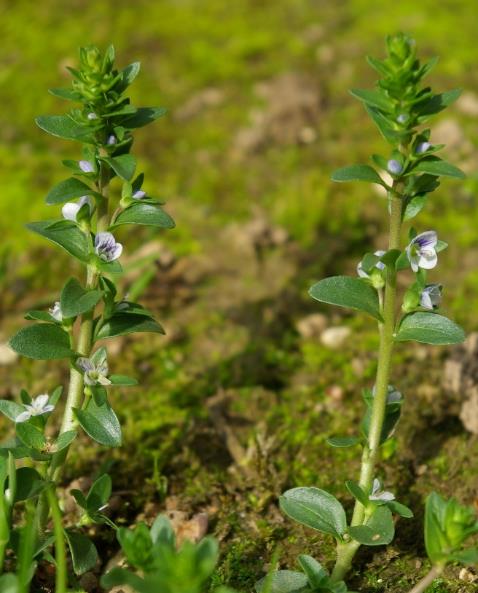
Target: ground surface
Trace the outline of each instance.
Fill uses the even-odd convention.
[[[49,186],[62,177],[60,158],[78,158],[77,147],[44,136],[31,122],[36,114],[60,112],[65,107],[45,92],[48,87],[59,86],[79,44],[115,42],[121,62],[141,58],[144,70],[133,93],[138,104],[163,104],[171,110],[167,118],[139,133],[135,146],[150,189],[165,198],[178,229],[158,237],[148,232],[122,237],[130,255],[139,248],[141,257],[131,258],[122,284],[164,321],[168,336],[125,339],[112,347],[113,371],[138,376],[141,386],[117,395],[116,406],[124,427],[125,445],[118,451],[99,450],[84,440],[72,456],[66,481],[93,474],[113,459],[116,519],[124,523],[168,509],[188,535],[203,531],[206,513],[210,531],[221,539],[222,558],[212,584],[227,583],[246,593],[263,573],[279,545],[281,566],[292,568],[298,553],[307,552],[329,565],[334,558],[331,542],[284,519],[277,507],[277,495],[287,487],[310,484],[331,490],[350,508],[343,480],[358,476],[359,451],[330,449],[325,441],[329,435],[353,431],[362,415],[361,389],[374,383],[376,328],[366,319],[317,306],[306,295],[312,281],[330,274],[351,273],[362,253],[384,246],[385,202],[367,186],[333,186],[329,173],[338,166],[360,161],[387,148],[347,89],[371,85],[374,77],[363,60],[366,53],[381,55],[383,35],[402,28],[416,36],[425,58],[439,53],[441,61],[430,80],[439,89],[463,86],[467,92],[454,108],[438,120],[434,141],[448,143],[448,157],[471,174],[465,185],[445,181],[419,222],[420,229],[434,228],[451,244],[434,276],[446,285],[446,310],[470,332],[478,326],[477,232],[478,96],[473,2],[402,2],[393,7],[357,0],[317,3],[291,0],[224,2],[69,2],[49,0],[39,4],[0,2],[3,49],[1,59],[0,157],[2,161],[0,300],[3,342],[21,324],[24,309],[48,306],[55,298],[67,259],[23,230],[24,222],[52,215],[42,200]],[[416,512],[415,520],[399,522],[393,545],[360,552],[350,584],[361,593],[404,592],[428,569],[420,534],[423,502],[432,488],[472,505],[476,498],[478,441],[459,421],[460,397],[442,381],[450,351],[405,345],[396,349],[394,381],[407,397],[396,446],[381,469],[387,487]],[[22,386],[38,394],[67,379],[66,368],[10,359],[2,348],[0,396],[16,397]],[[472,592],[474,574],[452,566],[432,590],[436,592]],[[107,537],[109,556],[115,553],[113,537]]]

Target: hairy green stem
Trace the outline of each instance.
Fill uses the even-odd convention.
[[[432,583],[436,578],[440,576],[443,571],[444,567],[440,565],[434,565],[431,569],[408,593],[423,593]]]
[[[386,408],[392,354],[394,341],[393,337],[396,319],[396,267],[388,265],[386,271],[385,290],[382,309],[383,321],[380,325],[380,342],[375,387],[375,393],[373,401],[369,431],[368,444],[364,447],[359,484],[365,492],[369,492],[373,482],[375,467],[379,458],[381,438]],[[402,200],[396,192],[396,183],[389,195],[390,215],[389,249],[399,249],[402,218]],[[342,580],[350,569],[352,560],[359,547],[358,543],[354,541],[339,543],[337,547],[337,561],[331,576],[333,581]],[[363,524],[365,520],[365,508],[360,502],[356,500],[351,525],[355,526]]]
[[[35,524],[35,515],[36,511],[34,503],[31,499],[26,501],[25,523],[21,531],[20,543],[18,555],[18,564],[17,568],[18,584],[18,593],[28,593],[30,589],[30,583],[32,575],[32,567],[35,544],[36,533]]]
[[[74,413],[74,408],[81,408],[84,388],[84,376],[71,364],[70,371],[70,379],[64,413],[60,430],[60,434],[74,430],[77,424]],[[108,166],[101,162],[98,185],[98,190],[101,195],[98,199],[97,206],[97,216],[96,233],[105,231],[109,225],[108,190],[110,175]],[[81,316],[78,338],[76,348],[73,335],[70,336],[71,348],[82,356],[89,357],[91,353],[93,342],[93,331],[94,311],[90,311]],[[49,477],[56,483],[59,479],[69,451],[69,446],[53,456],[48,473]],[[44,531],[48,518],[48,504],[47,497],[43,496],[40,500],[38,508],[38,524],[40,532]],[[94,289],[97,283],[98,273],[94,266],[88,265],[87,270],[86,289]]]
[[[66,593],[67,589],[67,573],[65,536],[63,528],[61,511],[57,499],[54,485],[50,484],[47,489],[47,496],[51,512],[53,523],[53,529],[55,540],[55,556],[56,564],[55,587],[55,593]]]

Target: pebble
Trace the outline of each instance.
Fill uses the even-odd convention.
[[[15,363],[19,357],[17,353],[10,349],[10,348],[5,342],[0,345],[0,365],[6,366],[11,365]]]
[[[315,313],[302,318],[296,322],[296,328],[301,337],[306,339],[315,338],[319,337],[326,328],[327,324],[327,317],[320,313]]]
[[[329,328],[322,332],[321,336],[321,341],[323,345],[332,349],[337,349],[341,347],[345,342],[351,333],[351,328],[344,326],[338,326]]]

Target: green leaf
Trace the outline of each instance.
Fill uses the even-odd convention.
[[[364,545],[372,546],[389,544],[393,539],[395,533],[393,519],[391,511],[385,506],[378,506],[371,517],[367,521],[366,525],[351,527],[349,529],[349,533],[354,540]]]
[[[368,165],[352,165],[337,169],[331,176],[332,181],[339,182],[359,181],[363,181],[378,184],[386,187],[385,183],[374,169]]]
[[[29,422],[16,423],[16,433],[18,438],[27,446],[37,450],[41,451],[45,448],[46,444],[46,439],[41,430]]]
[[[75,409],[74,412],[80,424],[85,431],[92,439],[101,444],[110,447],[116,447],[120,446],[122,441],[120,424],[114,412],[107,402],[99,407],[94,400],[90,400],[89,404],[86,410]]]
[[[45,487],[46,483],[38,472],[38,471],[33,468],[27,467],[21,467],[16,470],[16,479],[15,502],[23,501],[37,496]]]
[[[312,557],[308,555],[299,555],[298,561],[303,571],[306,575],[309,583],[312,589],[319,588],[324,582],[328,580],[328,573],[322,566],[319,562]]]
[[[438,113],[449,106],[458,99],[462,92],[462,89],[455,89],[439,94],[433,95],[432,97],[422,104],[416,105],[421,117]]]
[[[343,437],[329,437],[326,442],[331,446],[337,448],[342,448],[354,446],[360,442],[360,440],[358,437],[350,436],[345,436]]]
[[[436,157],[429,157],[422,160],[413,168],[412,173],[421,172],[436,176],[443,176],[461,179],[464,179],[466,176],[460,169],[445,161]]]
[[[14,422],[21,413],[25,411],[25,408],[15,402],[9,400],[5,400],[1,399],[0,402],[0,413],[1,413]]]
[[[56,450],[57,452],[62,450],[69,446],[73,442],[77,436],[77,432],[75,430],[71,430],[60,434],[55,443]]]
[[[101,586],[106,589],[109,590],[114,587],[128,585],[133,591],[137,591],[139,593],[144,591],[144,580],[133,573],[125,569],[117,567],[115,567],[101,577]]]
[[[138,384],[138,382],[136,379],[123,375],[110,375],[109,378],[111,382],[112,385],[119,386],[134,386]]]
[[[112,482],[110,476],[107,474],[103,474],[92,485],[86,498],[87,506],[89,512],[96,512],[108,502],[112,491]]]
[[[53,187],[47,195],[46,198],[46,203],[50,205],[59,204],[66,202],[71,199],[81,197],[87,195],[97,195],[97,193],[86,184],[80,180],[74,177],[70,177]]]
[[[80,102],[82,98],[81,94],[71,89],[63,88],[52,88],[47,91],[52,95],[63,99],[70,100]]]
[[[265,577],[256,583],[255,588],[256,593],[303,593],[311,591],[308,582],[307,576],[301,572],[286,570],[282,570],[271,573],[272,574]]]
[[[9,342],[10,348],[21,355],[29,358],[43,360],[50,360],[68,358],[75,354],[71,349],[68,335],[60,326],[51,324],[40,323],[22,328],[18,333],[13,336]]]
[[[147,225],[162,228],[170,229],[175,227],[175,224],[173,220],[163,209],[156,205],[139,202],[133,204],[119,214],[115,219],[110,229],[112,229],[121,225],[132,224]]]
[[[456,552],[455,552],[449,556],[451,561],[458,562],[464,564],[478,564],[478,549],[474,548],[475,549],[468,549]]]
[[[404,221],[407,221],[413,218],[426,206],[427,200],[427,194],[422,194],[413,197],[407,202],[404,213],[403,218]]]
[[[102,297],[102,292],[98,290],[85,290],[76,278],[70,278],[65,285],[62,290],[60,298],[60,306],[63,317],[68,318],[76,317],[93,309]]]
[[[99,329],[95,337],[96,340],[134,333],[150,332],[155,333],[165,334],[164,329],[154,319],[141,315],[125,313],[120,313],[114,315],[103,324]]]
[[[36,118],[36,123],[41,129],[54,136],[65,139],[76,140],[84,142],[92,142],[93,140],[91,129],[88,127],[79,125],[70,116],[59,115],[61,116],[41,116]]]
[[[387,502],[386,506],[393,512],[404,518],[413,518],[414,515],[411,509],[404,505],[396,501]]]
[[[462,328],[447,318],[438,314],[422,312],[416,312],[404,317],[395,338],[396,341],[403,341],[414,340],[418,342],[435,345],[444,345],[457,344],[463,342],[465,338],[465,334]]]
[[[39,311],[31,310],[33,311],[28,311],[25,315],[25,319],[28,320],[32,320],[45,322],[50,323],[55,323],[54,319],[49,312],[45,311]]]
[[[101,159],[109,165],[119,177],[127,181],[131,180],[134,174],[136,167],[136,160],[134,156],[130,154],[125,154],[120,156],[112,157],[102,157]]]
[[[358,89],[353,89],[349,92],[355,97],[367,104],[380,109],[384,111],[390,111],[391,107],[390,101],[382,92],[378,90]]]
[[[449,547],[449,543],[441,527],[441,523],[446,513],[447,502],[438,494],[434,491],[426,498],[424,534],[425,532],[425,545],[428,556],[433,563],[439,562],[443,560],[444,554],[443,550],[445,550]]]
[[[87,236],[79,229],[75,223],[68,221],[62,221],[46,220],[27,224],[26,227],[32,231],[46,238],[60,246],[73,256],[81,261],[87,263],[89,256],[89,245]]]
[[[369,499],[367,495],[356,481],[349,480],[344,483],[348,490],[356,500],[357,500],[365,507],[369,505]]]
[[[98,554],[95,546],[89,538],[80,533],[74,532],[70,530],[65,530],[65,533],[71,554],[75,574],[79,575],[83,574],[94,567],[96,565],[98,558]]]
[[[121,71],[122,80],[121,89],[116,88],[116,90],[120,92],[132,83],[140,72],[140,66],[141,66],[140,62],[135,62],[130,64]]]
[[[321,302],[350,308],[366,312],[376,319],[382,321],[377,293],[368,283],[361,279],[357,278],[342,276],[336,276],[328,278],[322,280],[313,285],[309,291],[311,297]]]
[[[299,487],[286,491],[280,498],[280,506],[283,512],[291,518],[305,525],[322,532],[327,533],[339,538],[345,533],[347,526],[345,512],[339,501],[332,495],[320,489],[313,487]]]
[[[375,108],[368,105],[365,105],[366,110],[374,122],[385,139],[394,146],[401,138],[401,134],[393,129],[390,123],[384,115],[379,111]]]
[[[20,589],[20,586],[18,578],[14,573],[7,573],[0,576],[0,590],[3,593],[19,593]]]
[[[132,129],[142,127],[151,123],[160,117],[167,113],[167,109],[163,108],[155,107],[150,107],[146,108],[138,108],[136,113],[130,117],[125,118],[122,122],[123,126],[128,129]]]

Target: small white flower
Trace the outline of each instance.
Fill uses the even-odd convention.
[[[76,364],[84,373],[84,381],[86,385],[101,385],[105,386],[111,384],[111,381],[107,378],[108,372],[108,366],[106,358],[106,351],[103,347],[95,353],[91,358],[81,357],[77,359]]]
[[[141,199],[145,197],[147,193],[142,190],[138,190],[133,193],[132,198],[137,199]]]
[[[431,284],[426,286],[422,291],[420,297],[420,306],[426,309],[431,310],[438,308],[441,302],[442,294],[442,285],[438,284]]]
[[[86,204],[88,204],[91,215],[93,209],[93,205],[90,196],[83,196],[76,202],[66,202],[62,208],[62,215],[66,220],[70,220],[76,222],[78,213],[82,207]]]
[[[113,134],[112,134],[108,136],[107,140],[107,144],[109,145],[113,145],[117,143],[117,139],[115,135]]]
[[[87,160],[80,160],[78,164],[80,169],[84,172],[87,173],[92,173],[96,170],[92,162]]]
[[[62,322],[63,318],[63,317],[59,301],[56,301],[53,306],[49,310],[50,315],[56,320],[54,321]]]
[[[362,262],[358,262],[360,263],[357,266],[357,274],[362,278],[369,278],[371,274],[369,274],[363,270]],[[375,264],[375,268],[376,268],[381,271],[383,271],[386,267],[384,263],[380,261]],[[374,256],[381,257],[387,253],[383,250],[378,250],[374,252]]]
[[[25,404],[26,411],[23,412],[18,415],[15,420],[16,423],[20,423],[28,421],[31,417],[38,416],[43,414],[48,413],[54,410],[54,405],[48,404],[49,396],[48,394],[41,394],[32,400],[30,404]]]
[[[398,175],[403,171],[403,167],[401,163],[396,159],[392,159],[387,162],[387,169],[390,173],[394,175]]]
[[[404,113],[401,113],[397,118],[397,122],[401,124],[405,124],[408,120],[408,115]]]
[[[438,239],[435,231],[426,231],[416,236],[409,244],[406,249],[406,252],[411,265],[412,270],[416,273],[421,268],[428,270],[434,268],[437,264],[438,259],[436,249]]]
[[[88,112],[87,119],[89,120],[93,120],[98,119],[97,113],[91,112],[89,114]]]
[[[375,478],[373,481],[372,492],[368,498],[373,501],[378,501],[389,502],[395,500],[395,496],[392,492],[384,491],[382,489],[382,484],[379,479]]]
[[[117,243],[112,233],[106,232],[100,232],[95,237],[95,252],[103,261],[108,262],[114,261],[120,257],[123,250],[123,244]]]

